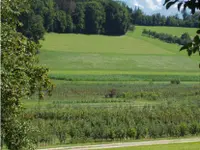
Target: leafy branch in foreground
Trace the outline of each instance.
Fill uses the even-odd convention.
[[[182,9],[182,11],[186,11],[187,8],[190,9],[192,14],[194,14],[196,11],[200,10],[200,0],[180,0],[182,1],[178,0],[165,0],[165,3],[164,4],[168,10],[172,5],[173,5],[177,3],[178,3],[177,7],[179,11]],[[191,54],[199,53],[200,56],[200,38],[198,34],[200,34],[200,30],[197,30],[197,34],[194,38],[193,41],[187,44],[182,47],[181,47],[180,51],[185,50],[187,50],[189,56],[193,55]],[[200,15],[199,17],[199,22],[200,20]],[[200,29],[200,25],[199,23],[199,27]]]
[[[38,92],[41,99],[44,95],[44,91],[50,94],[53,88],[53,87],[47,75],[48,69],[38,65],[38,60],[36,56],[37,51],[40,47],[40,45],[28,39],[16,30],[18,25],[22,25],[18,19],[18,17],[21,13],[29,10],[29,4],[30,0],[11,0],[3,0],[1,4],[2,15],[1,18],[1,55],[1,131],[1,139],[4,144],[11,150],[21,150],[34,149],[33,145],[33,141],[30,136],[30,133],[33,132],[29,125],[28,121],[25,120],[23,114],[23,106],[21,100],[29,97],[36,92]]]

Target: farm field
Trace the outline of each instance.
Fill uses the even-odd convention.
[[[186,52],[179,52],[179,45],[165,43],[161,41],[142,36],[141,33],[144,27],[140,26],[136,26],[135,32],[129,32],[124,36],[117,37],[111,36],[68,34],[46,34],[45,41],[41,41],[42,47],[39,54],[40,63],[48,67],[50,71],[49,75],[55,87],[51,97],[46,96],[44,100],[37,100],[37,93],[28,100],[23,101],[26,108],[26,116],[31,118],[35,128],[37,128],[41,134],[36,138],[40,146],[48,146],[62,144],[73,144],[127,140],[153,139],[160,138],[192,136],[198,136],[200,132],[199,118],[200,114],[199,106],[200,92],[200,74],[198,66],[199,62],[199,56],[188,57]],[[168,28],[170,33],[176,30],[175,34],[179,35],[178,28]],[[154,27],[153,29],[161,30],[164,27]],[[197,29],[186,29],[191,33]]]
[[[141,35],[143,28],[151,29],[151,27],[136,26],[136,30],[133,32],[128,32],[127,35],[118,37],[111,36],[91,35],[67,34],[47,34],[45,37],[46,40],[41,42],[42,46],[40,53],[40,63],[50,68],[50,77],[56,79],[69,80],[73,80],[77,81],[81,80],[92,81],[105,80],[109,81],[111,80],[115,81],[132,80],[150,80],[161,77],[164,81],[169,80],[162,76],[163,75],[171,76],[173,78],[177,78],[177,75],[182,80],[189,80],[198,81],[199,75],[199,71],[198,66],[199,60],[198,56],[187,57],[186,52],[178,52],[179,47],[178,45],[165,43],[161,41],[142,36]],[[181,28],[169,28],[163,32],[173,32],[179,35],[179,30],[184,30]],[[188,28],[189,33],[195,32],[195,29]],[[155,29],[161,30],[165,27],[152,27]],[[188,79],[185,75],[189,77],[193,79]]]
[[[25,106],[29,108],[33,108],[36,106],[44,107],[48,108],[48,106],[53,105],[58,105],[64,107],[64,106],[69,107],[67,106],[78,107],[85,107],[89,106],[96,107],[112,107],[127,106],[142,107],[146,105],[155,105],[169,102],[170,101],[177,104],[183,104],[183,103],[187,104],[200,98],[199,92],[200,84],[197,82],[184,82],[179,85],[173,84],[169,82],[158,82],[152,81],[148,82],[144,81],[145,82],[128,81],[124,82],[108,81],[73,81],[53,80],[55,87],[51,97],[46,96],[44,100],[37,102],[37,97],[33,97],[33,98],[29,100],[25,100]],[[113,98],[105,97],[113,91],[115,92]]]

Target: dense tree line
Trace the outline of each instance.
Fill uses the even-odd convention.
[[[144,29],[142,33],[142,35],[145,35],[149,37],[160,39],[162,41],[169,43],[173,43],[181,45],[184,45],[190,43],[192,41],[188,33],[184,33],[180,36],[182,37],[179,37],[172,35],[164,33],[158,33],[154,31]]]
[[[37,42],[43,38],[45,32],[68,33],[75,33],[94,34],[117,35],[122,35],[126,33],[130,26],[130,24],[142,25],[155,26],[175,26],[194,27],[198,27],[198,20],[199,14],[190,15],[185,12],[183,15],[183,19],[181,19],[177,16],[170,16],[166,17],[159,14],[155,14],[151,16],[144,14],[141,9],[138,8],[134,9],[130,8],[123,3],[111,0],[34,0],[30,1],[31,8],[28,12],[24,12],[19,16],[19,20],[24,24],[18,26],[17,30],[22,33],[28,38]]]
[[[82,107],[78,109],[70,108],[71,107],[55,108],[59,106],[53,106],[47,110],[44,109],[40,111],[34,111],[27,113],[26,117],[31,118],[35,125],[38,130],[37,138],[35,138],[35,142],[38,143],[55,144],[57,140],[61,143],[75,143],[96,141],[111,140],[133,139],[152,138],[175,137],[180,137],[188,135],[200,135],[200,110],[198,105],[186,107],[182,105],[166,104],[154,107],[146,106],[143,108],[132,107],[108,108],[100,109],[102,108]]]
[[[197,27],[199,26],[199,22],[198,20],[200,16],[200,14],[198,13],[194,13],[196,14],[191,15],[186,12],[184,12],[182,13],[182,17],[181,19],[178,15],[170,16],[165,17],[167,16],[162,15],[159,13],[151,15],[146,15],[141,9],[137,8],[133,9],[135,10],[129,8],[129,12],[131,17],[131,22],[132,24],[148,26],[168,26],[185,27]]]
[[[18,26],[18,31],[22,33],[27,37],[37,42],[39,39],[43,38],[45,31],[49,32],[64,33],[76,33],[95,34],[118,35],[122,35],[126,33],[128,29],[129,25],[129,21],[130,19],[127,7],[123,4],[112,0],[76,0],[78,1],[70,0],[32,0],[31,3],[31,10],[27,12],[23,12],[19,17],[19,20],[24,24]]]

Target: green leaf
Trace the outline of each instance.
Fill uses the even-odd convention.
[[[197,43],[199,43],[200,41],[200,39],[198,35],[197,34],[194,38],[194,42]]]
[[[200,30],[196,30],[198,31],[195,33],[200,34]]]
[[[180,51],[187,49],[189,48],[187,47],[189,46],[185,45],[181,47]]]
[[[165,3],[162,5],[166,5],[166,3],[167,3],[171,0],[165,0]]]
[[[189,44],[185,44],[182,48],[181,46],[180,52],[181,51],[185,49],[190,49],[188,48],[192,47],[192,43],[187,43]]]
[[[192,55],[192,51],[190,50],[188,50],[188,56],[191,56]]]
[[[197,46],[195,46],[192,50],[193,53],[196,53],[198,51],[199,47]]]
[[[168,9],[178,1],[179,0],[176,0],[172,2],[168,2],[166,6],[166,9]]]
[[[180,12],[180,9],[183,3],[182,2],[178,4],[178,9]]]

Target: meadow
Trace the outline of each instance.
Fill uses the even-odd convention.
[[[124,36],[113,36],[91,35],[69,34],[57,34],[53,33],[45,35],[45,41],[41,42],[42,46],[39,57],[41,63],[50,69],[50,77],[54,79],[71,80],[80,81],[78,80],[96,81],[101,80],[106,81],[121,81],[128,80],[137,81],[139,76],[139,80],[155,80],[159,78],[164,81],[169,80],[169,78],[166,79],[163,75],[169,76],[172,78],[181,78],[181,80],[190,81],[199,81],[199,71],[198,66],[199,60],[199,56],[187,57],[186,52],[179,52],[180,45],[170,44],[154,39],[142,36],[141,33],[144,28],[151,29],[150,27],[136,26],[136,30],[133,32],[129,32]],[[152,27],[154,29],[175,34],[180,36],[180,30],[186,30],[181,28],[167,28],[167,30],[163,30],[164,27]],[[196,29],[187,28],[188,33],[195,33]]]
[[[42,47],[39,52],[40,63],[50,69],[49,76],[54,84],[55,88],[51,97],[46,96],[44,100],[37,100],[37,92],[31,99],[22,101],[26,108],[26,117],[31,120],[38,133],[36,134],[35,142],[38,146],[45,145],[66,144],[96,142],[117,141],[122,141],[140,139],[148,139],[190,136],[198,136],[200,133],[199,111],[200,87],[199,56],[188,57],[186,52],[179,52],[180,46],[173,44],[165,43],[161,41],[142,36],[141,33],[144,28],[172,33],[180,35],[179,30],[183,30],[183,28],[169,28],[162,30],[166,27],[150,27],[136,26],[136,30],[123,36],[82,35],[78,34],[56,34],[54,33],[46,34],[45,41],[41,41]],[[188,28],[187,30],[192,36],[196,29]]]

